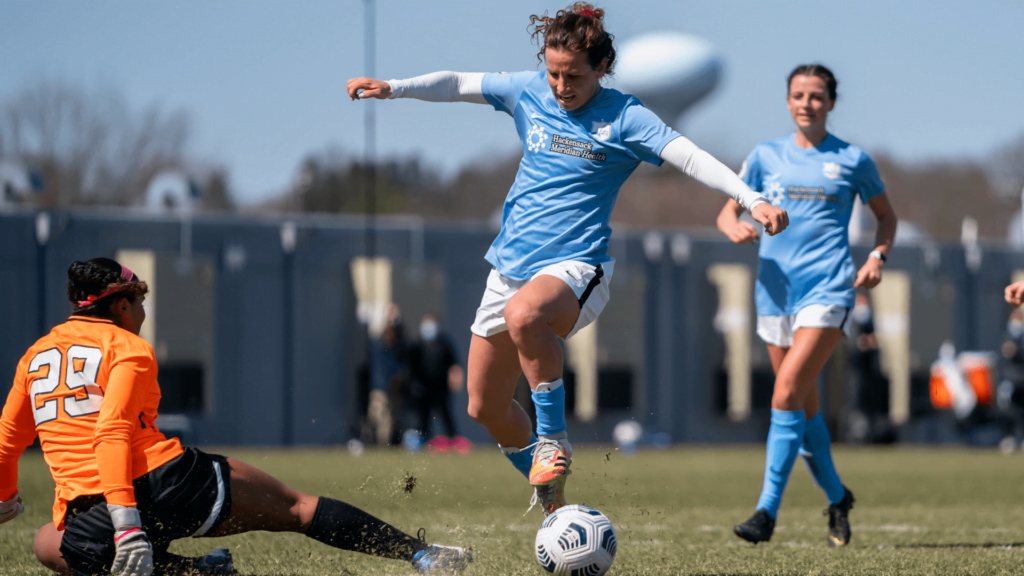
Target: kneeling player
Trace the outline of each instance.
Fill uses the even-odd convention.
[[[336,548],[409,561],[420,573],[460,572],[471,559],[467,550],[428,544],[344,502],[298,493],[269,475],[245,463],[181,446],[177,439],[167,440],[155,425],[160,394],[154,351],[138,334],[146,316],[142,304],[148,287],[129,270],[111,259],[101,258],[73,263],[69,269],[68,294],[75,307],[71,318],[35,343],[19,362],[13,387],[0,418],[0,524],[15,518],[23,509],[17,487],[17,459],[38,433],[47,463],[56,482],[55,521],[38,532],[34,546],[39,560],[57,572],[86,575],[111,573],[135,576],[198,570],[218,557],[185,558],[166,552],[171,541],[191,536],[217,537],[256,530],[298,532]]]

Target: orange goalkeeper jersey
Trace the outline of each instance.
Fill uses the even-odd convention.
[[[109,504],[136,506],[132,480],[146,474],[178,456],[184,451],[177,439],[167,440],[155,425],[161,393],[157,382],[157,366],[152,348],[146,341],[106,320],[73,316],[34,344],[19,362],[12,387],[0,418],[0,501],[8,500],[17,490],[17,460],[38,434],[44,455],[56,485],[54,524],[61,530],[67,503],[78,496],[103,494]]]

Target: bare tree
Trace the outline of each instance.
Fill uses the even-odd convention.
[[[140,111],[134,110],[120,93],[111,89],[85,91],[60,82],[40,81],[0,102],[0,156],[13,156],[33,165],[43,174],[45,186],[38,204],[50,206],[87,205],[129,205],[138,202],[151,178],[164,168],[181,167],[191,128],[190,117],[182,110],[164,111],[156,103]]]

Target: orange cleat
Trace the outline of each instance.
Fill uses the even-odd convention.
[[[571,464],[571,448],[565,436],[558,438],[542,438],[533,447],[533,462],[529,476],[530,483],[535,489],[531,502],[531,510],[538,502],[542,505],[545,515],[549,515],[566,504],[564,493],[567,477],[571,472],[569,468]]]
[[[541,439],[535,444],[533,452],[533,461],[529,476],[530,485],[538,486],[550,484],[559,478],[568,474],[571,461],[571,452],[565,448],[559,440],[551,439]]]
[[[564,493],[565,486],[567,478],[564,474],[556,478],[552,483],[545,485],[535,486],[533,495],[530,503],[530,507],[527,512],[540,503],[545,517],[550,515],[560,508],[567,504]]]

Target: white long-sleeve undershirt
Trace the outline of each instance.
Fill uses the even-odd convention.
[[[462,73],[446,71],[427,74],[404,80],[388,80],[392,92],[388,99],[401,98],[410,98],[433,102],[468,102],[482,104],[488,104],[483,95],[482,89],[483,73]]]
[[[687,138],[680,136],[665,146],[659,156],[664,160],[684,173],[705,185],[733,199],[748,211],[758,204],[768,201],[764,196],[752,190],[730,169],[705,151],[700,149]]]
[[[695,180],[733,199],[749,211],[757,204],[768,201],[760,194],[753,191],[730,169],[706,152],[684,137],[679,137],[667,144],[660,154],[661,158]],[[388,99],[409,98],[433,102],[466,102],[488,104],[482,93],[483,73],[464,73],[441,71],[403,80],[388,80],[392,92]]]

